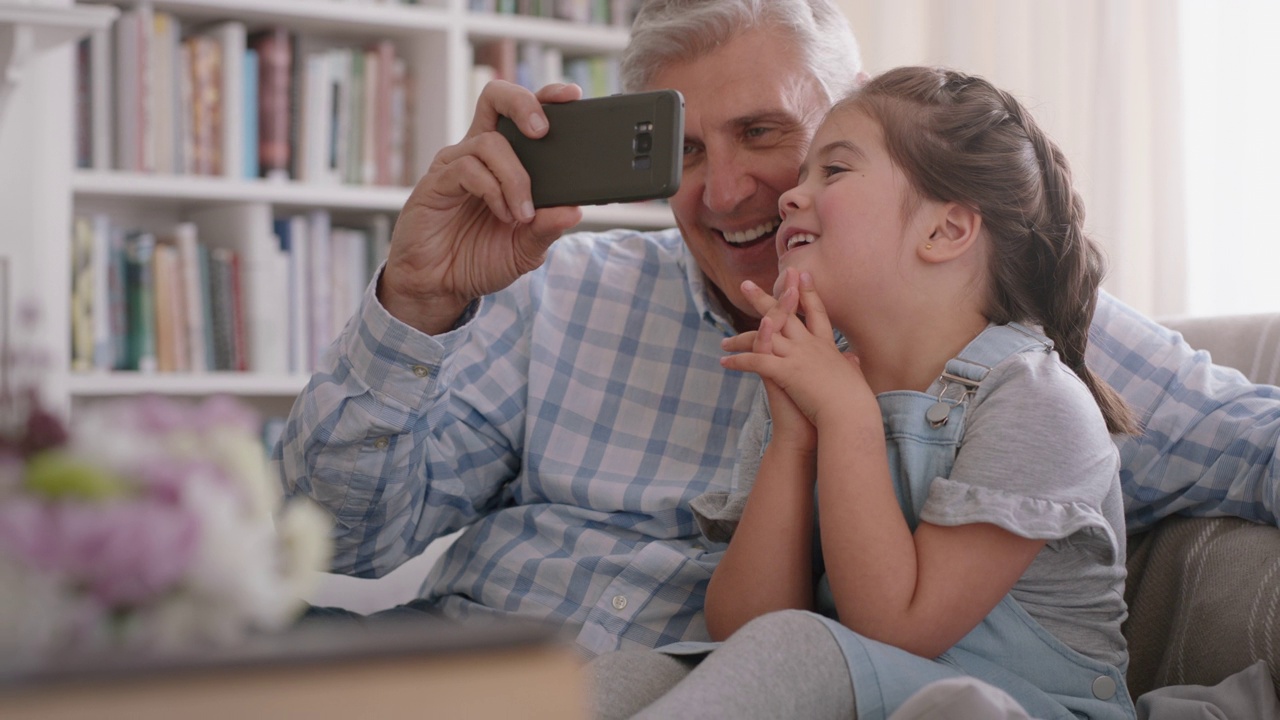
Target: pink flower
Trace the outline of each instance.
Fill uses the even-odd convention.
[[[62,502],[48,503],[16,498],[0,506],[0,550],[15,556],[35,571],[58,573],[83,586],[104,606],[117,608],[134,606],[150,601],[179,582],[192,562],[200,537],[200,518],[178,505],[147,497],[101,503]]]

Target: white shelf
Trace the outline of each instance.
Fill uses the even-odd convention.
[[[224,178],[208,176],[166,175],[112,171],[77,170],[73,174],[72,187],[75,197],[147,200],[175,203],[205,205],[241,202],[263,202],[284,207],[325,207],[333,209],[397,212],[409,196],[410,188],[337,185],[328,186],[284,181]]]
[[[267,375],[252,373],[224,372],[194,373],[146,373],[121,371],[107,372],[72,373],[67,384],[71,395],[78,398],[121,396],[150,393],[166,395],[200,396],[214,394],[267,397],[295,397],[305,386],[309,378],[304,375]]]
[[[616,53],[624,49],[629,39],[629,30],[603,25],[588,25],[547,18],[479,13],[468,13],[464,24],[469,38],[476,39],[492,39],[508,37],[523,41],[539,41],[554,45],[570,53]]]
[[[407,36],[430,30],[446,30],[454,24],[454,15],[440,8],[422,5],[408,5],[349,3],[320,0],[151,0],[150,4],[155,10],[169,12],[189,18],[214,20],[233,18],[257,25],[279,24],[307,32],[353,34],[376,34],[384,36]],[[109,4],[120,0],[79,0],[86,3]]]
[[[325,186],[283,181],[257,180],[240,180],[203,176],[178,176],[108,171],[76,170],[72,177],[72,193],[78,198],[142,200],[165,204],[177,204],[189,207],[242,202],[262,202],[283,208],[323,208],[339,210],[398,213],[412,189],[396,187]],[[673,217],[667,205],[655,202],[584,207],[583,225],[594,227],[666,228],[674,225]]]

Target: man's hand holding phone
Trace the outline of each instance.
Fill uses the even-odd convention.
[[[506,287],[522,275],[540,266],[551,243],[582,219],[578,207],[551,207],[535,211],[528,175],[508,141],[497,131],[499,117],[512,118],[525,136],[542,137],[550,128],[541,103],[567,103],[582,97],[577,85],[552,84],[534,93],[512,83],[493,80],[482,91],[471,126],[463,140],[437,152],[426,174],[419,180],[396,221],[389,257],[377,290],[378,299],[391,315],[422,332],[435,335],[450,329],[473,300]]]
[[[551,127],[542,137],[529,137],[508,117],[499,118],[498,130],[509,141],[530,179],[534,207],[618,203],[669,197],[677,191],[681,179],[684,126],[683,97],[671,89],[609,96],[543,106]]]

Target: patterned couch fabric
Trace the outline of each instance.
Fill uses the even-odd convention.
[[[1234,518],[1208,519],[1168,518],[1146,533],[1130,537],[1126,594],[1130,615],[1123,629],[1129,642],[1130,664],[1126,681],[1134,698],[1154,688],[1172,685],[1213,685],[1263,659],[1280,694],[1280,530]],[[1240,370],[1253,382],[1280,385],[1280,317],[1279,313],[1247,316],[1165,319],[1162,323],[1182,333],[1191,346],[1209,351],[1214,361]]]
[[[1280,598],[1280,530],[1234,518],[1167,518],[1151,531],[1130,539],[1126,594],[1130,615],[1123,629],[1129,642],[1130,662],[1126,681],[1134,698],[1152,689],[1172,685],[1214,685],[1261,659],[1267,662],[1280,693],[1277,671],[1280,666],[1280,618],[1276,617]]]

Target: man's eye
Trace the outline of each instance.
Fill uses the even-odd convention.
[[[690,155],[698,151],[698,146],[694,144],[690,143],[685,143],[682,147],[682,151],[683,155]]]
[[[754,139],[765,136],[770,130],[770,128],[762,126],[754,126],[746,129],[745,133],[746,137]]]

